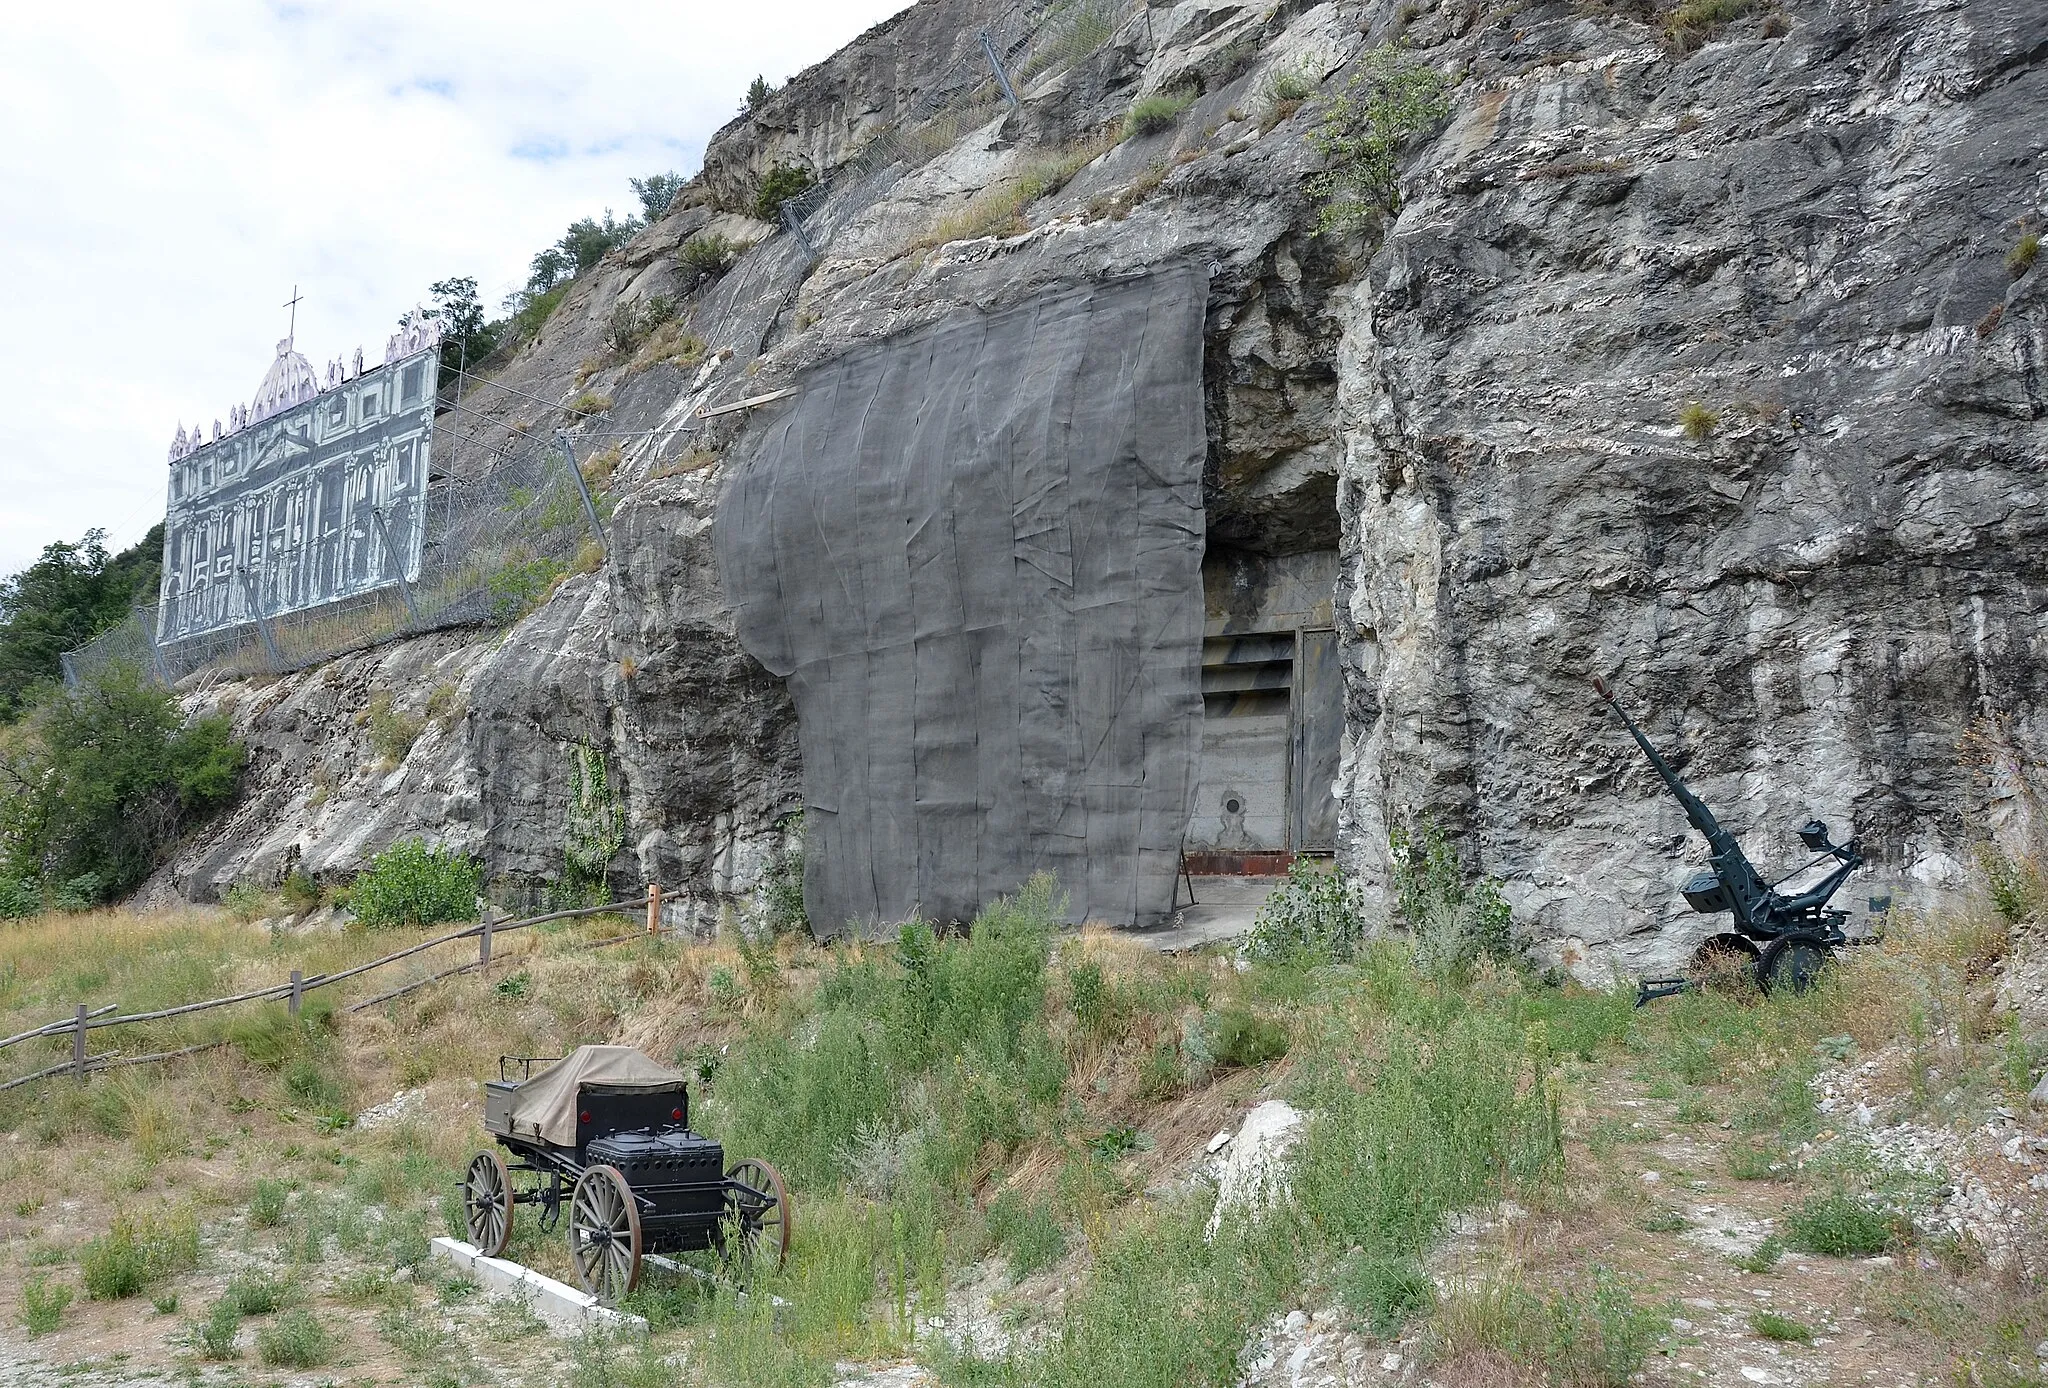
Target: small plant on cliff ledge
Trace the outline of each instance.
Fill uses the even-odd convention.
[[[1705,442],[1714,435],[1720,424],[1719,416],[1697,401],[1687,403],[1680,411],[1678,417],[1681,428],[1686,437],[1696,442]]]
[[[1311,182],[1311,192],[1321,203],[1316,234],[1360,230],[1400,210],[1399,178],[1400,156],[1413,140],[1433,132],[1450,114],[1444,76],[1389,44],[1367,53],[1342,93],[1335,97],[1309,141],[1326,162],[1325,171]]]
[[[1131,106],[1125,120],[1126,137],[1136,138],[1161,133],[1176,124],[1181,114],[1194,101],[1194,92],[1183,89],[1167,92],[1160,92],[1140,99]]]
[[[764,177],[756,195],[753,211],[758,220],[772,222],[778,220],[780,207],[783,202],[801,194],[813,186],[816,180],[808,170],[799,166],[775,164]]]
[[[625,819],[623,807],[616,792],[610,787],[603,754],[584,744],[572,748],[569,801],[564,832],[565,884],[585,894],[591,890],[602,891],[607,868],[625,841]]]
[[[2016,279],[2026,274],[2033,266],[2038,256],[2041,240],[2039,233],[2029,232],[2022,236],[2005,258],[2005,266],[2009,274]]]

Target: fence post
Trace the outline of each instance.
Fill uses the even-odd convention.
[[[1019,108],[1021,104],[1002,65],[986,28],[979,35],[982,49],[1003,97],[1014,108]]]
[[[602,557],[608,559],[608,543],[586,482],[581,472],[573,451],[573,446],[565,431],[557,431],[556,438],[566,457],[570,475],[579,492],[593,536],[599,545]]]
[[[83,1083],[87,1075],[86,1065],[87,1051],[87,1028],[88,1008],[83,1002],[76,1005],[73,1039],[73,1072],[77,1081]]]
[[[302,970],[294,969],[290,973],[290,989],[288,1003],[288,1014],[294,1021],[299,1017],[304,992]]]
[[[250,611],[274,671],[283,672],[284,661],[273,635],[269,622],[262,612],[258,591],[249,570],[244,568],[238,570],[249,605]]]
[[[416,626],[420,620],[420,615],[409,583],[406,578],[404,556],[399,553],[392,541],[380,507],[372,506],[370,512],[386,553],[392,560],[396,579],[411,622]]]
[[[661,923],[662,893],[658,882],[648,883],[647,892],[647,931],[650,936],[660,933]]]
[[[490,961],[493,925],[493,913],[491,908],[486,906],[482,913],[482,922],[479,940],[479,968],[487,971]]]

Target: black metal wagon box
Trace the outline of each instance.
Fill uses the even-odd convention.
[[[510,1241],[517,1206],[538,1205],[541,1229],[553,1229],[567,1205],[571,1258],[583,1287],[609,1305],[637,1285],[643,1254],[715,1250],[748,1266],[768,1258],[778,1267],[787,1254],[791,1211],[783,1179],[772,1165],[752,1158],[725,1168],[722,1144],[690,1129],[688,1079],[628,1046],[582,1046],[566,1058],[501,1057],[499,1080],[485,1082],[485,1125],[499,1147],[477,1153],[468,1166],[462,1192],[471,1241],[485,1256],[501,1256]]]

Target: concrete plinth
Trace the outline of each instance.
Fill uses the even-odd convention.
[[[604,1307],[591,1295],[514,1262],[482,1255],[474,1246],[443,1236],[431,1240],[431,1253],[466,1270],[492,1294],[516,1296],[528,1300],[537,1316],[556,1334],[573,1334],[593,1326],[625,1330],[638,1334],[648,1333],[645,1318]]]

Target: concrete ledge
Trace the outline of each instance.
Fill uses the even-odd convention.
[[[556,1334],[572,1334],[594,1325],[641,1334],[647,1333],[647,1322],[641,1317],[606,1308],[591,1295],[511,1261],[484,1256],[472,1245],[447,1237],[437,1237],[431,1240],[432,1254],[470,1272],[490,1293],[512,1295],[528,1301],[536,1315]]]

